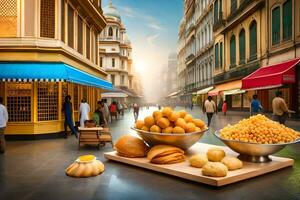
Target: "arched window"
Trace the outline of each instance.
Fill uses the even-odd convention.
[[[240,64],[244,64],[245,62],[245,31],[246,30],[242,29],[239,34],[239,58],[240,58],[239,62]]]
[[[250,60],[253,60],[257,58],[257,24],[255,20],[251,22],[250,27],[250,43],[249,41],[250,45]]]
[[[281,19],[280,14],[280,7],[278,6],[272,10],[272,45],[278,44],[280,41],[280,17]]]
[[[235,11],[237,10],[237,0],[231,0],[231,14]]]
[[[231,39],[230,40],[230,67],[235,67],[236,63],[236,42],[235,35],[232,35]]]
[[[283,24],[283,40],[286,40],[291,39],[292,35],[292,12],[293,14],[292,7],[292,0],[287,0],[283,5],[283,13],[282,18]]]
[[[108,36],[113,36],[113,31],[112,27],[109,27],[108,32]]]
[[[215,44],[215,68],[218,69],[219,67],[219,44],[217,44],[219,43]]]
[[[219,55],[220,59],[220,66],[222,69],[223,65],[223,44],[221,41],[220,46],[220,57]]]

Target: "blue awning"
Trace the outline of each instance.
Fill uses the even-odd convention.
[[[37,62],[0,62],[0,80],[5,81],[66,81],[84,85],[96,87],[105,89],[109,90],[113,89],[112,83],[90,74],[70,66],[64,63],[59,63]]]

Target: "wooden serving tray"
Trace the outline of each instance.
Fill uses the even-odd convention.
[[[288,158],[270,156],[273,162],[265,163],[255,163],[243,162],[244,165],[242,169],[231,171],[229,171],[226,177],[215,178],[217,177],[202,176],[201,169],[192,167],[189,165],[188,158],[185,162],[174,164],[162,165],[154,164],[150,163],[147,158],[129,158],[118,156],[116,151],[112,152],[104,153],[105,158],[115,161],[120,162],[163,173],[194,181],[214,186],[221,186],[237,182],[243,180],[251,178],[281,169],[286,167],[293,166],[295,160]],[[191,147],[186,153],[187,158],[196,153],[206,153],[209,148],[214,147],[218,147],[224,149],[226,155],[230,155],[237,156],[238,154],[234,152],[228,148],[229,147],[212,145],[204,143],[197,143]]]

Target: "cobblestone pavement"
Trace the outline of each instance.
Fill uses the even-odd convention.
[[[85,148],[77,149],[77,141],[73,136],[66,139],[59,139],[32,141],[8,141],[6,154],[0,156],[0,199],[52,199],[160,199],[262,199],[300,199],[300,147],[298,144],[287,147],[277,154],[280,156],[286,156],[295,159],[295,164],[293,168],[288,168],[262,176],[220,188],[216,188],[188,181],[174,177],[114,162],[108,161],[103,157],[103,153],[112,150],[112,147],[108,144],[100,150],[93,148]],[[64,169],[79,156],[87,153],[94,154],[105,164],[106,168],[105,172],[100,176],[83,179],[70,178],[65,175]],[[200,141],[209,143],[223,145],[213,136],[212,132],[221,128],[228,123],[234,123],[245,117],[247,117],[248,113],[242,112],[228,112],[227,117],[220,114],[214,116],[211,129]],[[129,128],[134,124],[133,112],[127,111],[123,117],[111,124],[111,128],[114,140],[115,140],[121,135],[134,132]],[[192,111],[188,110],[195,117],[205,119],[199,108],[195,107]],[[146,109],[142,108],[140,114],[140,119],[152,113],[155,108]],[[287,125],[300,131],[300,123],[296,121],[288,121]]]

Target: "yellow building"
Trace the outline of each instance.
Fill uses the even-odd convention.
[[[214,78],[215,89],[209,92],[208,95],[217,96],[218,102],[225,97],[230,108],[248,108],[254,91],[245,91],[241,90],[241,79],[250,74],[260,67],[265,61],[267,53],[267,44],[265,38],[268,36],[267,27],[265,0],[257,0],[253,1],[249,0],[214,0],[214,23],[213,27],[214,33],[214,57],[215,61]]]
[[[71,95],[73,104],[74,120],[78,121],[80,100],[85,97],[91,107],[91,111],[95,111],[96,101],[100,99],[102,89],[112,89],[112,84],[106,80],[107,74],[99,67],[98,36],[107,24],[101,9],[101,1],[95,0],[1,0],[0,15],[0,86],[0,96],[4,97],[9,114],[9,121],[6,131],[6,135],[37,136],[50,133],[58,133],[64,130],[63,123],[64,117],[61,111],[64,98],[67,94]]]

